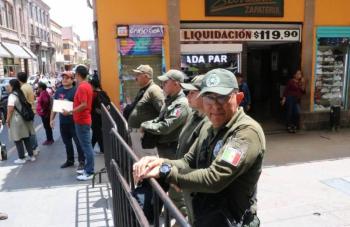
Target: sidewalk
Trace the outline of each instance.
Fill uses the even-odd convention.
[[[54,133],[55,144],[48,146],[40,146],[40,154],[35,162],[28,162],[21,166],[13,164],[13,160],[17,158],[17,153],[15,149],[9,152],[9,159],[5,162],[0,162],[0,210],[8,214],[9,218],[0,222],[0,226],[9,227],[56,227],[60,226],[65,227],[74,226],[78,227],[83,226],[113,226],[110,210],[108,206],[107,200],[110,196],[106,184],[96,185],[96,188],[91,188],[91,181],[87,182],[80,182],[76,180],[76,167],[72,168],[60,169],[60,165],[64,162],[66,157],[63,143],[60,137],[58,127],[55,128]],[[103,166],[103,157],[100,153],[95,156],[95,169],[98,170]],[[39,144],[44,140],[44,131],[42,127],[37,133]]]
[[[350,226],[350,173],[349,169],[350,163],[350,130],[342,130],[337,133],[332,133],[325,131],[302,132],[294,135],[288,134],[271,135],[267,137],[268,145],[268,150],[265,157],[265,164],[258,187],[258,214],[261,220],[262,226],[275,227],[326,227]]]
[[[267,136],[267,144],[268,148],[265,156],[264,167],[258,189],[258,212],[263,226],[282,227],[303,226],[307,227],[340,226],[350,226],[350,174],[349,170],[350,162],[350,130],[343,130],[338,133],[330,133],[323,131],[302,132],[295,134],[280,134]],[[59,167],[65,159],[65,150],[57,128],[54,132],[55,143],[51,146],[41,146],[41,151],[37,161],[20,166],[14,165],[13,160],[18,157],[15,151],[11,152],[8,161],[0,163],[0,211],[8,213],[10,219],[0,222],[0,227],[52,227],[113,226],[108,200],[110,193],[105,183],[91,189],[91,182],[80,182],[75,180],[76,175],[75,168],[61,169]],[[98,154],[96,158],[96,170],[103,166],[103,156]],[[39,141],[43,141],[44,133],[42,127],[37,133]]]

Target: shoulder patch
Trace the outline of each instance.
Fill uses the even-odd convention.
[[[241,162],[241,161],[245,156],[248,149],[247,143],[244,142],[238,139],[232,138],[225,147],[223,153],[222,157],[221,155],[221,160],[226,162],[230,164],[235,167],[237,167]]]
[[[174,108],[170,114],[170,116],[179,117],[180,116],[182,112],[181,107],[178,107]]]
[[[213,158],[216,158],[219,152],[223,145],[223,140],[219,140],[216,144],[213,151]]]

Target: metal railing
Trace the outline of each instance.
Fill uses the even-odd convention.
[[[122,115],[115,105],[111,105],[109,110],[103,106],[102,109],[102,128],[104,143],[105,164],[112,190],[113,212],[113,217],[115,226],[149,226],[149,223],[136,199],[133,197],[132,192],[135,187],[132,172],[132,165],[140,159],[137,156],[130,146],[130,137],[127,123]],[[160,201],[164,206],[164,222],[165,226],[170,226],[171,219],[174,218],[180,226],[190,226],[187,221],[155,179],[148,179],[153,191],[154,204],[158,205]],[[153,209],[154,215],[154,226],[160,226],[160,214],[161,210],[157,206]]]

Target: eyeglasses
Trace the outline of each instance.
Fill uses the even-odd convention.
[[[216,102],[221,105],[225,104],[230,97],[231,97],[232,93],[228,95],[214,95],[210,94],[206,95],[203,96],[203,103],[210,105],[212,105],[216,104]]]

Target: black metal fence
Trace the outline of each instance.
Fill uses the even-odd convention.
[[[132,172],[132,167],[135,162],[140,160],[130,146],[130,137],[127,123],[122,115],[115,105],[110,105],[112,106],[108,109],[103,106],[102,117],[102,129],[104,142],[105,164],[112,190],[113,212],[114,225],[119,227],[140,226],[150,226],[141,208],[134,197],[132,195],[132,191],[135,187]],[[159,204],[158,201],[162,201],[164,205],[164,222],[165,226],[170,226],[171,219],[174,218],[180,226],[189,226],[187,221],[173,203],[155,179],[149,179],[149,182],[152,187],[153,192],[154,204]],[[160,226],[160,209],[154,208],[154,215],[155,219],[153,224],[155,227]]]

